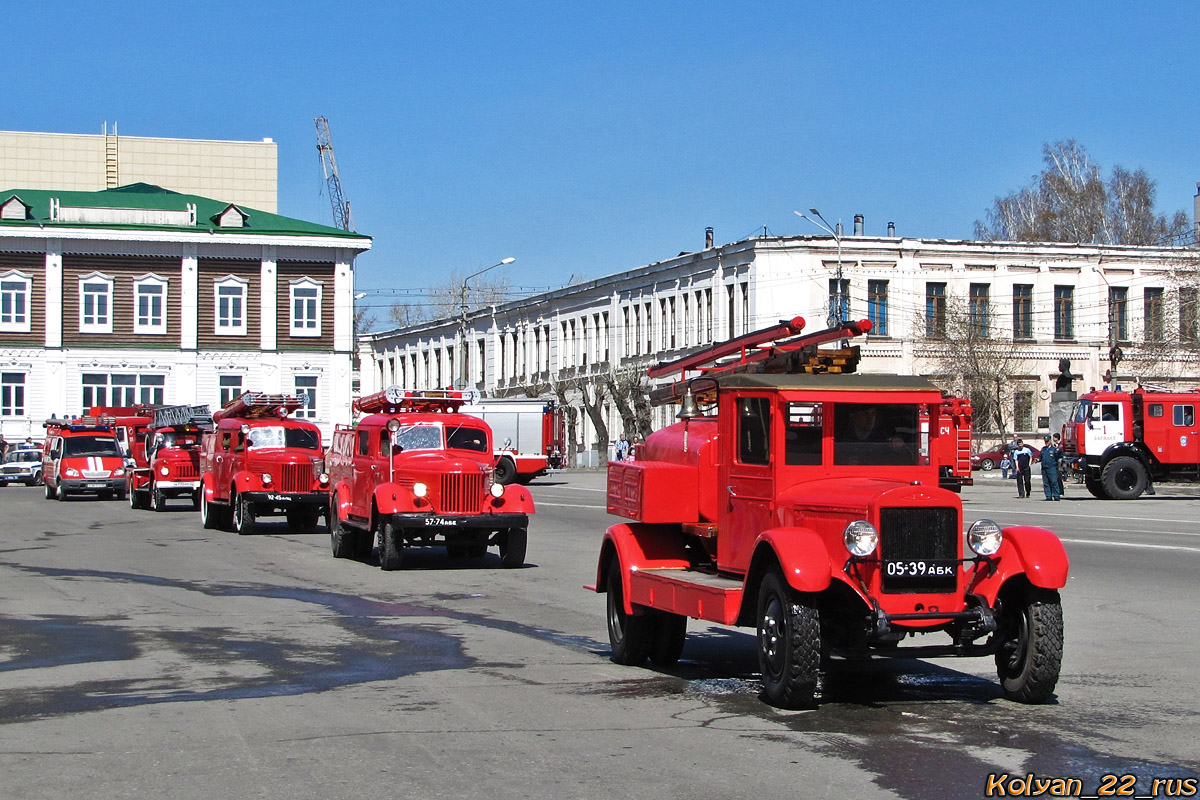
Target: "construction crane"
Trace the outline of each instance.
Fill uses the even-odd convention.
[[[338,170],[327,119],[322,117],[315,119],[317,134],[317,147],[320,155],[324,177],[326,181],[332,207],[335,226],[343,230],[349,231],[353,230],[353,226],[349,203],[344,197]]]

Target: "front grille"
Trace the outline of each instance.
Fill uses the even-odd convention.
[[[442,513],[479,513],[484,491],[482,474],[459,474],[444,474],[441,479],[440,505],[438,510]]]
[[[277,479],[277,490],[284,492],[308,492],[313,490],[313,470],[311,464],[286,464],[279,467],[279,475]]]
[[[882,576],[881,581],[882,592],[901,594],[926,593],[949,593],[957,590],[958,546],[961,536],[957,510],[953,508],[885,508],[880,511],[880,552]]]
[[[199,472],[197,466],[190,462],[173,462],[169,464],[173,479],[194,479],[199,478]]]

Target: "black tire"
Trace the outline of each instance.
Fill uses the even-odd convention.
[[[380,528],[379,545],[379,561],[381,569],[387,571],[399,570],[402,566],[404,545],[402,536],[404,532],[389,518]]]
[[[192,494],[191,501],[193,510],[199,510],[201,506],[201,500],[202,490],[198,490]]]
[[[518,568],[524,566],[527,549],[527,528],[509,528],[501,537],[499,547],[502,566],[506,568]]]
[[[139,496],[137,492],[133,490],[129,490],[127,493],[127,497],[130,508],[135,510],[139,509]]]
[[[646,661],[654,640],[655,618],[648,614],[629,614],[625,611],[621,567],[618,556],[613,555],[608,572],[606,597],[608,630],[613,662],[627,666],[640,666]]]
[[[156,512],[161,512],[165,511],[166,498],[162,492],[152,486],[148,492],[149,508]]]
[[[240,495],[233,495],[231,501],[234,530],[240,535],[248,535],[253,533],[255,529],[254,507],[252,502]]]
[[[682,653],[686,638],[687,617],[669,612],[657,612],[655,616],[655,633],[654,640],[649,653],[649,660],[655,665],[661,667],[670,667],[678,661]]]
[[[1129,456],[1118,456],[1109,461],[1104,467],[1101,474],[1101,481],[1105,492],[1110,498],[1118,500],[1132,500],[1140,496],[1146,489],[1149,482],[1149,477],[1143,464],[1136,458]]]
[[[334,493],[331,497],[331,504],[328,517],[332,553],[335,558],[356,558],[355,548],[356,538],[353,532],[346,528],[339,518],[337,511],[338,497]]]
[[[203,489],[200,492],[201,499],[200,512],[204,529],[217,530],[221,528],[220,509],[212,504],[208,501]]]
[[[1023,595],[1018,596],[1016,607],[1004,611],[1000,633],[1001,645],[995,656],[998,676],[1006,697],[1013,701],[1030,704],[1043,703],[1052,696],[1060,673],[1063,644],[1063,619],[1059,593],[1052,590],[1041,590],[1030,587]]]
[[[514,462],[510,458],[502,457],[495,466],[494,477],[495,482],[504,485],[512,484],[516,479],[517,474]]]
[[[68,498],[68,494],[66,490],[62,487],[60,483],[56,488],[56,496],[57,500],[61,502],[65,502]]]
[[[980,463],[980,469],[985,471],[989,471],[995,468],[995,462],[990,458],[984,458]]]
[[[1104,500],[1110,499],[1106,492],[1100,479],[1093,477],[1089,471],[1084,477],[1084,483],[1085,487],[1093,497]]]
[[[821,657],[820,623],[817,609],[806,596],[792,589],[776,568],[767,573],[760,586],[757,611],[757,632],[760,664],[766,699],[775,706],[791,709],[812,707],[818,681]]]
[[[46,500],[52,500],[56,498],[56,491],[54,487],[49,483],[44,483],[44,495]]]

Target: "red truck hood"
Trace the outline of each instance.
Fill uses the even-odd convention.
[[[943,506],[959,506],[960,500],[956,494],[939,487],[936,482],[915,484],[909,481],[867,477],[825,479],[803,482],[787,488],[780,494],[781,506],[790,506],[802,513],[855,513],[864,516],[869,508],[876,505]]]

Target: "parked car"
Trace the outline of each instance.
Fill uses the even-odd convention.
[[[1010,443],[1001,443],[985,451],[972,456],[972,469],[979,469],[985,471],[991,470],[998,467],[1008,449]],[[1026,441],[1025,445],[1033,452],[1033,462],[1040,461],[1040,449]]]
[[[18,448],[9,451],[4,458],[3,464],[0,468],[0,486],[6,486],[11,483],[23,483],[28,486],[33,486],[41,483],[42,475],[42,453],[41,449],[23,448]]]

